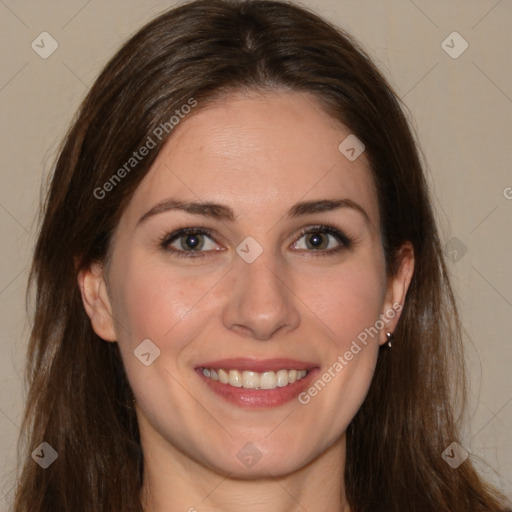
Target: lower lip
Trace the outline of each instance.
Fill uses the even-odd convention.
[[[195,370],[209,388],[216,393],[229,402],[240,407],[253,409],[260,408],[267,408],[280,406],[293,400],[310,385],[310,383],[319,370],[319,368],[313,368],[305,377],[286,386],[267,390],[261,389],[248,389],[241,387],[236,387],[216,381],[203,375],[201,368]]]

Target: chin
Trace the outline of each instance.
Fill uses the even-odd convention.
[[[297,452],[296,447],[291,446],[285,449],[275,446],[274,448],[270,445],[261,450],[251,443],[243,443],[241,449],[234,449],[229,456],[225,453],[212,461],[210,456],[205,463],[217,472],[225,475],[229,475],[229,478],[249,480],[273,477],[281,477],[296,472],[306,465],[314,458],[313,454],[302,454]]]

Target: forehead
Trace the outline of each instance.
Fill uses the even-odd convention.
[[[217,202],[230,206],[236,213],[253,220],[261,220],[262,214],[279,216],[292,205],[299,201],[348,198],[358,202],[367,211],[373,225],[378,226],[378,208],[374,185],[365,153],[352,162],[341,153],[338,146],[351,134],[350,129],[326,114],[311,94],[283,91],[245,95],[237,92],[202,108],[199,104],[195,112],[182,120],[160,152],[152,167],[135,192],[128,210],[130,216],[142,215],[144,210],[161,201],[169,198]]]

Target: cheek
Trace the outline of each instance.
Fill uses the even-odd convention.
[[[215,281],[211,278],[195,279],[183,272],[171,271],[170,265],[145,258],[133,250],[129,258],[118,258],[115,273],[111,273],[114,292],[113,311],[119,321],[117,326],[119,347],[128,379],[140,404],[145,404],[146,414],[158,410],[161,403],[169,403],[175,412],[186,407],[186,400],[182,400],[183,390],[173,376],[180,371],[180,353],[190,346],[200,333],[203,326],[208,301],[202,300]],[[133,353],[143,341],[149,339],[160,351],[155,359],[152,352],[149,359],[155,361],[146,366]],[[153,421],[158,424],[158,419],[155,415]],[[154,349],[150,346],[150,352]]]
[[[361,257],[338,267],[330,273],[316,274],[316,280],[309,274],[305,282],[315,284],[314,289],[309,289],[305,302],[316,318],[315,323],[321,333],[319,337],[319,348],[324,354],[321,371],[311,385],[298,397],[303,413],[301,417],[301,425],[307,425],[306,430],[316,429],[318,436],[326,445],[339,436],[340,432],[344,432],[363,403],[372,380],[378,356],[378,337],[370,337],[364,331],[374,325],[379,318],[385,293],[385,282],[383,268],[375,257]],[[363,333],[366,337],[366,343],[361,342],[359,337]]]
[[[158,345],[163,347],[172,337],[174,349],[178,350],[194,338],[194,329],[202,325],[202,321],[209,315],[208,310],[213,307],[212,296],[209,292],[219,278],[212,275],[193,275],[189,272],[170,271],[170,265],[145,258],[134,251],[131,258],[120,261],[113,279],[116,292],[113,303],[113,311],[120,324],[119,333],[120,344],[135,348],[142,340],[149,338]]]
[[[385,280],[383,271],[377,261],[367,265],[361,260],[340,267],[315,279],[308,279],[307,282],[310,286],[304,291],[306,297],[305,302],[313,313],[327,326],[326,333],[334,338],[339,350],[341,350],[367,328],[374,325],[380,315],[385,293]]]
[[[117,259],[116,273],[113,277],[113,287],[116,291],[112,305],[121,344],[129,344],[132,350],[144,339],[148,338],[165,345],[171,337],[178,344],[184,345],[198,334],[206,319],[210,318],[225,305],[225,295],[217,292],[224,287],[221,278],[224,272],[192,272],[183,268],[179,271],[170,271],[168,263],[152,260],[134,251],[125,251],[132,256]],[[375,255],[378,251],[368,251],[337,266],[322,269],[306,266],[296,272],[296,277],[289,284],[301,300],[295,306],[301,309],[300,302],[304,302],[303,320],[312,312],[312,322],[321,322],[325,328],[325,333],[334,339],[340,350],[366,328],[374,325],[380,314],[385,291],[384,267]]]

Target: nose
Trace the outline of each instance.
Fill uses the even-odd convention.
[[[290,280],[283,265],[279,263],[265,251],[254,261],[250,264],[240,259],[235,262],[236,267],[234,271],[229,273],[231,277],[229,298],[223,313],[223,321],[226,328],[244,333],[258,340],[265,341],[270,339],[278,330],[294,330],[300,323],[300,316],[296,306],[298,299],[291,288]]]

